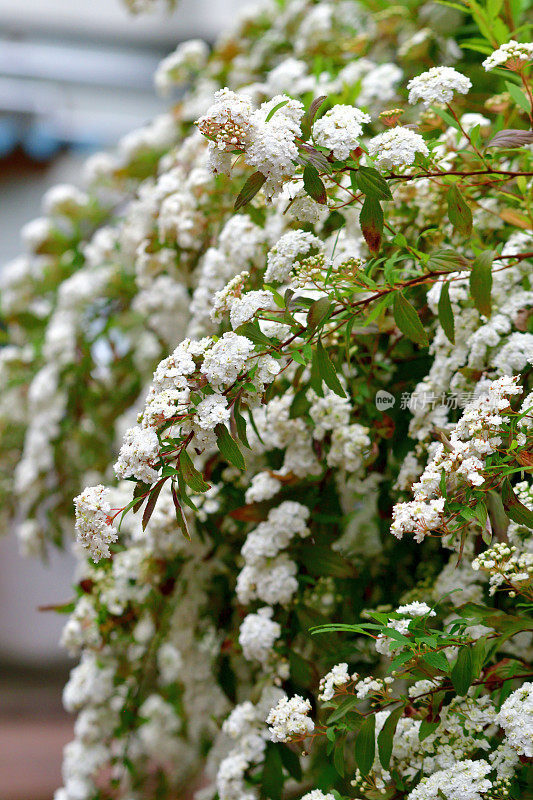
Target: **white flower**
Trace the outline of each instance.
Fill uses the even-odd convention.
[[[228,172],[231,165],[230,154],[235,151],[243,152],[246,163],[262,173],[267,179],[262,190],[268,198],[279,192],[284,181],[294,173],[298,154],[295,137],[301,134],[299,122],[303,114],[303,104],[284,95],[277,95],[254,111],[248,98],[225,88],[215,94],[215,102],[197,122],[199,130],[210,139],[210,153],[216,156],[211,162],[211,169],[220,172]]]
[[[264,278],[265,282],[283,282],[288,279],[296,261],[314,249],[321,251],[323,246],[321,241],[311,233],[300,230],[286,232],[267,254],[267,267]]]
[[[205,353],[202,366],[202,370],[215,390],[230,386],[237,378],[244,367],[250,354],[254,351],[254,344],[248,339],[232,332],[227,332]]]
[[[471,80],[451,67],[440,66],[433,68],[410,80],[407,86],[409,93],[409,102],[413,104],[420,100],[427,106],[437,102],[446,104],[451,102],[455,91],[465,95],[472,86]]]
[[[196,424],[203,429],[208,430],[214,429],[216,425],[220,423],[224,424],[230,419],[230,412],[227,406],[227,401],[224,395],[218,394],[213,395],[209,395],[196,406],[196,411],[197,415]]]
[[[231,325],[234,330],[244,323],[253,318],[257,311],[261,309],[266,310],[276,308],[273,296],[270,291],[262,290],[257,291],[251,291],[244,294],[239,298],[234,299],[231,303],[230,314]]]
[[[245,502],[249,504],[272,498],[280,491],[282,485],[279,480],[266,471],[257,473],[252,479],[249,487],[246,491],[245,498]]]
[[[313,136],[317,144],[330,150],[337,159],[347,159],[351,151],[358,146],[364,123],[370,122],[370,116],[356,107],[345,105],[336,105],[313,124]]]
[[[520,755],[524,755],[530,758],[533,757],[533,682],[527,682],[511,694],[503,704],[496,719],[497,723],[504,729],[508,742]]]
[[[319,699],[323,701],[328,701],[334,696],[336,688],[343,686],[350,681],[350,677],[348,670],[348,664],[344,662],[333,667],[326,675],[321,678],[319,686]]]
[[[397,126],[386,131],[371,139],[368,145],[369,155],[374,158],[377,166],[384,169],[391,169],[395,166],[411,165],[414,161],[418,152],[423,156],[429,156],[429,151],[422,136],[408,128],[401,126]]]
[[[179,650],[170,642],[164,642],[159,648],[157,655],[157,662],[159,673],[159,682],[164,686],[174,683],[179,680],[182,674],[184,666],[184,660]]]
[[[428,615],[432,617],[436,616],[436,613],[426,602],[414,601],[408,604],[398,607],[397,613],[412,617],[419,617]]]
[[[108,501],[109,491],[102,484],[92,487],[88,487],[78,496],[74,500],[76,520],[77,541],[88,549],[93,560],[97,562],[102,558],[106,558],[110,556],[109,544],[117,540],[118,536],[117,532],[111,523],[111,507]]]
[[[485,70],[489,71],[498,67],[519,68],[525,63],[533,59],[533,43],[520,43],[511,39],[508,43],[502,45],[483,61],[483,66]]]
[[[265,665],[272,651],[273,644],[281,634],[281,626],[276,622],[272,620],[273,610],[270,606],[259,609],[257,613],[247,615],[241,624],[239,635],[239,643],[243,650],[244,655],[247,660],[256,660]]]
[[[205,67],[209,53],[209,46],[201,39],[192,39],[179,44],[175,51],[161,61],[156,71],[154,78],[155,86],[161,94],[166,94],[172,86],[181,83],[189,77],[191,73],[198,72]]]
[[[314,722],[307,716],[311,708],[311,703],[299,695],[296,695],[291,698],[284,697],[278,702],[277,706],[271,709],[266,719],[271,735],[273,741],[289,742],[296,737],[304,737],[310,734],[314,729]]]
[[[46,192],[43,199],[43,209],[47,215],[53,215],[76,216],[89,204],[89,198],[86,193],[81,191],[76,187],[69,184],[60,184],[53,187]]]
[[[323,793],[320,789],[316,789],[309,792],[302,796],[301,800],[335,800],[335,796],[330,793]]]
[[[138,480],[151,484],[155,483],[159,476],[159,471],[153,467],[159,456],[159,441],[156,433],[153,429],[136,426],[127,430],[118,458],[114,468],[117,476],[123,478],[134,477]]]
[[[466,760],[457,762],[450,768],[438,771],[428,777],[424,777],[415,789],[409,793],[407,800],[438,800],[438,798],[445,798],[445,800],[482,800],[482,796],[492,787],[491,781],[485,778],[486,774],[490,772],[492,768],[485,760],[476,761]]]

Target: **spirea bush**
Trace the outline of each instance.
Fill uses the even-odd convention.
[[[62,644],[80,658],[63,693],[67,709],[78,712],[74,741],[65,749],[64,784],[54,800],[171,800],[186,788],[200,800],[345,800],[494,800],[531,794],[533,745],[533,419],[531,59],[528,1],[403,4],[290,0],[263,3],[244,15],[210,52],[200,41],[186,42],[162,63],[155,80],[162,91],[184,82],[189,86],[168,114],[122,141],[116,155],[91,158],[85,190],[57,187],[45,197],[45,216],[25,229],[29,254],[4,273],[2,297],[6,344],[1,359],[5,507],[15,520],[24,550],[35,551],[70,533],[74,500],[79,567]]]

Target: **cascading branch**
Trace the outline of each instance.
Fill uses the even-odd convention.
[[[296,218],[318,220],[325,211],[303,191],[293,197],[290,212],[276,214],[276,222],[266,226],[266,212],[247,207],[245,213],[233,215],[234,200],[250,170],[242,164],[234,166],[228,179],[208,171],[208,143],[191,125],[212,106],[214,92],[221,88],[242,89],[255,105],[289,89],[296,103],[331,92],[344,105],[357,101],[377,112],[393,99],[403,68],[409,73],[414,68],[409,43],[423,23],[415,14],[407,20],[401,5],[384,12],[376,23],[363,5],[337,0],[326,5],[310,2],[288,5],[282,12],[276,2],[264,5],[259,15],[246,13],[212,50],[197,40],[181,44],[159,67],[155,82],[162,92],[185,80],[189,87],[179,102],[149,125],[124,137],[115,154],[97,154],[87,162],[84,191],[72,186],[55,187],[43,200],[43,216],[23,229],[26,255],[2,269],[0,306],[6,346],[0,352],[0,390],[5,400],[0,409],[0,489],[5,528],[15,527],[24,553],[40,554],[49,543],[71,539],[72,501],[88,481],[105,483],[110,477],[108,454],[120,445],[124,431],[134,423],[156,366],[186,335],[199,338],[218,329],[210,319],[213,295],[238,274],[260,266],[269,249]],[[440,34],[424,35],[429,49],[445,58],[449,41]],[[276,115],[259,121],[275,146]],[[321,64],[317,49],[328,53],[327,69]],[[396,24],[401,20],[402,51],[400,55]],[[452,16],[448,24],[456,28],[459,21]]]
[[[197,130],[159,161],[157,180],[139,186],[119,249],[133,254],[140,286],[193,284],[187,334],[158,365],[136,421],[129,422],[115,467],[119,485],[101,479],[75,498],[80,558],[77,594],[62,642],[81,658],[64,692],[67,709],[79,711],[75,738],[65,751],[64,783],[55,800],[170,799],[201,769],[206,786],[196,794],[221,800],[385,798],[392,800],[492,800],[527,796],[533,754],[532,487],[533,418],[531,292],[532,227],[530,44],[513,41],[525,37],[522,3],[467,4],[481,35],[473,40],[471,22],[425,5],[417,12],[436,29],[456,24],[458,40],[476,54],[459,63],[453,42],[434,39],[429,26],[398,42],[396,63],[379,63],[393,22],[413,20],[411,5],[368,14],[358,3],[291,3],[262,8],[243,19],[240,34],[223,40],[214,59],[231,58],[240,80],[217,85],[206,64],[203,86],[181,102],[197,109]],[[201,71],[201,49],[196,44],[179,50],[163,69]],[[257,39],[256,55],[273,48],[261,77],[247,49]],[[194,210],[180,197],[181,165],[186,165]],[[152,324],[162,339],[171,314]]]

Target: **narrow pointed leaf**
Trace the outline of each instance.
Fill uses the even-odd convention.
[[[399,329],[409,338],[416,343],[423,347],[429,347],[428,339],[419,317],[415,309],[409,301],[405,298],[401,292],[397,292],[395,296],[393,309],[395,322]]]
[[[176,489],[173,482],[171,491],[176,515],[176,519],[181,530],[186,539],[191,540],[191,537],[188,528],[187,523],[180,504]]]
[[[465,200],[463,195],[457,186],[453,184],[450,188],[447,195],[448,211],[449,218],[454,228],[464,235],[471,235],[473,219],[471,210]]]
[[[326,317],[333,305],[329,297],[321,297],[310,306],[307,316],[307,328],[310,332],[316,329],[318,326]]]
[[[405,707],[401,705],[390,713],[385,722],[377,738],[379,758],[380,762],[384,769],[388,769],[392,753],[394,736],[399,719],[401,718]]]
[[[438,312],[439,320],[446,336],[451,343],[455,345],[455,330],[454,317],[449,295],[449,282],[446,281],[441,289],[438,306]]]
[[[303,180],[304,188],[307,193],[312,199],[321,204],[326,204],[327,200],[327,193],[323,182],[320,177],[317,168],[308,162],[303,170]]]
[[[321,377],[328,387],[340,397],[347,397],[337,375],[335,368],[329,357],[328,353],[323,346],[321,340],[318,340],[315,353],[318,372]]]
[[[326,100],[328,96],[319,96],[313,100],[301,120],[300,125],[303,139],[308,139],[311,133],[311,129],[318,111]]]
[[[533,512],[517,498],[511,485],[507,478],[502,485],[502,499],[503,505],[508,516],[515,523],[531,528],[533,528]]]
[[[234,206],[235,211],[248,204],[258,192],[266,181],[266,177],[261,172],[257,171],[250,176],[246,181],[235,201]]]
[[[492,264],[494,256],[494,252],[490,250],[486,250],[476,257],[473,263],[470,278],[470,289],[473,301],[480,313],[488,317],[491,313],[492,270]]]
[[[486,148],[492,147],[505,148],[517,148],[533,142],[533,132],[531,131],[510,129],[504,129],[495,134],[495,136],[487,143]]]
[[[202,493],[208,491],[210,485],[204,480],[202,475],[195,467],[187,451],[183,450],[180,455],[180,466],[184,481],[195,493]]]
[[[383,213],[379,200],[374,197],[366,196],[359,218],[361,229],[366,242],[371,252],[377,253],[381,246],[384,222]]]
[[[378,199],[389,200],[393,198],[388,184],[384,177],[375,168],[367,167],[360,167],[355,174],[355,181],[358,189],[366,195]]]
[[[372,767],[375,755],[375,715],[371,713],[364,721],[360,728],[355,741],[355,761],[362,775],[367,775]]]
[[[246,466],[245,460],[237,444],[231,436],[226,427],[219,423],[215,428],[215,432],[217,435],[217,444],[220,452],[224,459],[239,469],[244,470]]]
[[[160,493],[164,483],[165,483],[165,479],[158,482],[152,490],[149,495],[147,504],[144,511],[142,519],[142,526],[143,532],[147,526],[152,514],[158,499]]]
[[[466,695],[473,679],[474,666],[471,646],[468,645],[460,648],[456,662],[451,672],[451,681],[458,695],[462,696]]]

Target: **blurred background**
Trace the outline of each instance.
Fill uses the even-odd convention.
[[[0,218],[0,267],[21,252],[18,232],[24,223],[39,215],[41,198],[47,188],[61,182],[77,182],[83,160],[93,151],[112,147],[123,134],[143,124],[165,108],[165,102],[155,95],[152,78],[159,60],[188,38],[201,37],[211,42],[246,0],[182,0],[170,16],[162,4],[153,13],[132,17],[121,0],[0,0],[0,188],[2,200]],[[52,553],[48,565],[20,558],[14,537],[2,536],[0,544],[0,800],[50,800],[60,781],[61,749],[72,733],[72,721],[61,709],[61,691],[70,666],[57,643],[64,618],[51,612],[38,612],[38,606],[70,600],[73,562],[68,554]]]

